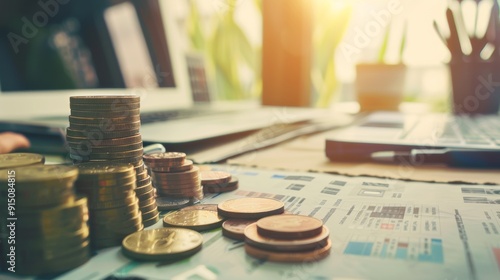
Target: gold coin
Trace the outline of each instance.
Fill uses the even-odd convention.
[[[66,138],[70,146],[73,147],[79,148],[79,144],[82,148],[85,146],[99,147],[102,146],[110,146],[129,145],[133,144],[142,143],[142,138],[141,134],[137,134],[132,136],[119,138],[105,139],[98,137],[100,135],[95,135],[96,137],[88,139],[85,136],[84,138],[78,137],[72,137],[67,135]],[[142,156],[141,159],[142,162]]]
[[[114,180],[115,179],[103,179],[101,180],[95,179],[95,181],[84,179],[86,180],[77,180],[75,186],[78,191],[91,195],[93,195],[119,193],[123,191],[134,190],[136,189],[135,176],[126,177]]]
[[[247,226],[256,222],[258,220],[238,219],[230,219],[223,222],[222,227],[222,231],[223,235],[229,238],[236,240],[244,241],[245,239],[244,231]]]
[[[147,177],[144,179],[139,180],[138,178],[137,182],[137,188],[143,187],[150,184],[151,183],[151,179],[148,174]]]
[[[158,210],[158,208],[156,202],[156,197],[154,201],[149,204],[145,205],[141,207],[140,206],[140,211],[143,213],[147,213],[154,210]]]
[[[103,146],[97,146],[85,145],[87,146],[81,145],[77,145],[69,144],[71,154],[72,153],[80,154],[84,155],[92,153],[104,153],[108,152],[111,153],[129,151],[135,150],[144,148],[143,147],[142,141],[141,143],[137,143],[126,145]]]
[[[168,167],[179,166],[183,165],[186,157],[186,153],[176,152],[160,152],[156,153],[153,153],[142,156],[147,165],[153,167]]]
[[[322,231],[323,222],[320,220],[313,217],[298,215],[275,215],[259,219],[256,225],[259,234],[269,238],[293,240],[294,239],[299,239],[310,238],[319,235]]]
[[[322,230],[319,235],[307,238],[289,240],[285,239],[281,239],[271,238],[263,236],[258,233],[256,224],[253,224],[246,227],[244,232],[245,236],[245,242],[255,247],[261,248],[265,250],[293,252],[302,251],[313,250],[319,247],[323,247],[326,243],[328,239],[329,235],[329,231],[327,227],[322,226]]]
[[[218,204],[196,204],[198,205],[193,205],[181,208],[179,211],[199,210],[206,210],[215,212],[219,211],[217,209]]]
[[[296,263],[311,262],[317,261],[321,260],[325,258],[329,255],[331,248],[331,241],[328,239],[324,247],[320,247],[310,251],[292,252],[277,252],[263,249],[255,247],[249,244],[245,244],[245,252],[249,255],[258,259],[274,262]]]
[[[90,211],[90,216],[93,221],[97,223],[98,221],[121,220],[127,219],[136,215],[139,211],[138,199],[136,198],[134,202],[122,207],[113,208],[107,209],[95,209]]]
[[[135,189],[137,196],[139,196],[149,191],[154,188],[153,187],[151,181],[149,181],[146,185],[142,186],[137,186],[137,188]]]
[[[159,212],[158,209],[159,208],[154,208],[154,209],[148,212],[141,212],[142,214],[143,221],[146,220],[152,219],[153,217],[157,216]]]
[[[106,130],[98,128],[89,128],[81,130],[72,129],[68,127],[66,131],[67,136],[80,138],[83,139],[87,139],[91,140],[98,139],[108,139],[119,138],[130,137],[135,135],[139,133],[139,129],[134,129],[118,131],[112,130]]]
[[[134,122],[123,124],[116,124],[110,123],[112,124],[105,125],[97,124],[99,125],[80,124],[76,124],[70,123],[70,128],[74,130],[79,130],[83,131],[88,130],[97,130],[106,132],[117,131],[125,131],[136,130],[140,129],[141,125],[140,121],[136,121],[138,122]]]
[[[164,210],[175,210],[187,205],[191,202],[190,199],[184,198],[180,198],[160,197],[156,197],[156,202],[159,210],[163,211]]]
[[[118,177],[125,177],[134,176],[135,178],[135,173],[132,165],[128,164],[122,164],[103,162],[91,162],[87,163],[83,163],[78,165],[80,172],[79,179],[92,179],[96,178],[101,179],[115,179]]]
[[[70,104],[70,109],[72,110],[83,111],[122,111],[127,110],[140,109],[140,103],[138,102],[133,102],[135,103],[119,104],[107,103],[85,104],[80,104],[74,103]]]
[[[74,181],[78,175],[78,169],[72,166],[54,165],[35,165],[31,166],[27,166],[14,169],[15,173],[15,182],[16,188],[23,187],[30,187],[37,188],[42,183],[52,183],[56,184],[60,183],[66,185],[68,181]],[[7,187],[7,183],[11,176],[6,172],[0,172],[0,184],[2,188]]]
[[[133,116],[117,118],[91,118],[93,117],[85,118],[77,117],[73,116],[69,116],[69,120],[70,124],[86,124],[97,125],[118,124],[122,124],[140,121],[140,116]]]
[[[146,230],[129,235],[122,241],[122,252],[128,257],[136,260],[151,261],[178,260],[192,255],[199,251],[202,246],[203,238],[201,234],[192,230],[180,228],[160,228],[158,229],[154,229]]]
[[[251,219],[256,219],[261,218],[272,215],[284,213],[284,206],[283,202],[277,200],[265,198],[239,198],[235,199],[228,200],[218,204],[218,211],[221,216],[228,218]]]
[[[13,168],[32,165],[41,164],[45,163],[45,157],[41,155],[37,154],[29,153],[11,153],[7,154],[0,154],[0,169],[4,169]]]
[[[159,213],[156,214],[156,215],[148,219],[144,219],[143,222],[144,227],[148,227],[154,225],[160,220],[159,215]]]
[[[144,170],[140,172],[137,172],[137,169],[136,172],[137,181],[144,180],[151,177],[149,175],[147,171],[148,170]]]
[[[124,109],[113,111],[104,111],[82,110],[75,110],[71,109],[70,111],[71,115],[76,117],[87,118],[91,117],[96,118],[115,118],[130,117],[140,115],[140,109],[131,109],[133,110]]]
[[[201,231],[208,230],[220,227],[224,219],[215,212],[206,210],[192,210],[188,211],[179,211],[171,212],[167,214],[163,217],[163,225],[166,227],[177,227],[188,228],[194,230]]]
[[[88,206],[89,210],[109,209],[110,208],[118,208],[129,205],[129,204],[133,203],[136,199],[137,198],[135,192],[130,192],[128,196],[124,198],[112,200],[110,201],[90,201],[90,198],[89,201]]]
[[[134,150],[119,152],[114,152],[94,153],[94,152],[87,154],[88,153],[83,153],[75,152],[74,150],[70,150],[70,158],[76,160],[81,160],[85,161],[92,160],[103,160],[124,159],[134,157],[138,157],[142,155],[143,154],[143,150],[142,148]]]
[[[120,104],[136,103],[140,102],[140,97],[135,95],[99,95],[95,96],[70,96],[70,104]]]

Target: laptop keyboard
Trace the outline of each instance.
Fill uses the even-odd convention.
[[[499,116],[483,116],[479,117],[457,116],[449,119],[445,124],[442,131],[437,140],[438,143],[451,144],[485,145],[489,146],[493,145],[500,146],[500,120]]]
[[[140,120],[141,118],[141,124],[145,124],[163,121],[178,119],[197,117],[205,116],[210,114],[214,114],[214,111],[204,110],[196,110],[186,109],[182,110],[161,111],[141,113]]]

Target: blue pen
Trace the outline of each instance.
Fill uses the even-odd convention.
[[[376,162],[397,163],[408,162],[414,165],[427,164],[445,164],[449,166],[472,168],[500,168],[500,150],[484,150],[462,149],[414,149],[410,151],[383,151],[372,153],[371,158]]]

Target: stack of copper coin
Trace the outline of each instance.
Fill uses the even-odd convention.
[[[202,184],[204,193],[216,193],[229,192],[238,189],[238,177],[233,176],[229,173],[222,171],[216,171],[204,170],[200,171],[201,183]]]
[[[81,193],[87,195],[89,203],[90,227],[91,245],[96,248],[101,248],[120,245],[124,237],[129,234],[143,229],[142,216],[139,207],[139,201],[135,193],[136,187],[136,177],[133,165],[127,164],[97,163],[91,163],[83,163],[78,166],[80,174],[75,184],[76,190]]]
[[[263,198],[241,198],[237,199],[233,199],[225,201],[217,205],[218,214],[228,219],[222,224],[222,231],[223,235],[229,238],[242,241],[245,240],[244,230],[249,225],[256,222],[258,219],[272,215],[276,215],[284,213],[284,204],[281,202],[273,199]]]
[[[0,238],[2,242],[2,256],[14,257],[15,272],[20,274],[37,275],[60,273],[74,268],[86,262],[90,258],[87,198],[80,196],[74,196],[73,185],[78,175],[78,168],[69,166],[47,165],[40,164],[21,167],[10,167],[5,163],[1,165],[7,169],[0,170],[0,196],[3,203],[0,212]],[[30,158],[42,158],[31,155]],[[16,156],[18,160],[25,156]]]
[[[199,174],[199,168],[193,165],[192,161],[185,159],[187,154],[176,152],[166,152],[164,153],[156,153],[145,155],[143,157],[151,175],[154,187],[156,187],[158,197],[201,199],[203,198],[203,188],[202,190]]]
[[[144,211],[153,208],[152,187],[149,176],[146,171],[142,160],[143,150],[143,145],[140,133],[140,96],[72,96],[70,100],[71,115],[69,117],[69,126],[66,137],[70,151],[70,156],[76,163],[89,162],[131,163],[136,170],[138,195],[140,204],[147,209],[142,209],[144,226],[156,223],[159,219],[153,211],[148,212]]]
[[[322,221],[312,217],[297,215],[276,215],[263,218],[245,228],[244,232],[245,238],[245,250],[247,254],[259,259],[264,259],[268,261],[283,262],[308,262],[320,260],[328,256],[331,248],[331,242],[329,238],[329,232],[328,228],[324,226]]]

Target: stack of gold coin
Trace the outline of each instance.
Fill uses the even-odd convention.
[[[142,219],[142,215],[139,209],[139,201],[136,194],[136,174],[133,166],[129,164],[96,163],[92,162],[78,165],[80,175],[75,184],[76,190],[81,193],[87,195],[89,203],[90,227],[90,234],[92,247],[101,248],[120,245],[123,238],[129,234],[143,229]]]
[[[58,273],[72,269],[84,263],[90,258],[87,199],[81,196],[75,196],[73,189],[73,184],[78,175],[78,168],[69,166],[47,165],[35,165],[31,166],[11,168],[0,170],[0,192],[1,200],[6,202],[0,211],[0,237],[3,249],[2,255],[8,256],[7,263],[11,262],[15,267],[15,273],[30,275],[38,275]]]
[[[251,224],[246,227],[244,231],[245,239],[245,250],[247,254],[260,259],[264,259],[268,261],[283,262],[308,262],[320,260],[328,256],[331,248],[331,242],[329,238],[329,232],[328,228],[324,226],[322,221],[312,217],[297,215],[276,215],[259,219],[256,223]]]
[[[148,226],[157,222],[159,218],[150,177],[146,170],[142,159],[143,151],[143,145],[140,133],[140,96],[72,96],[70,100],[71,115],[69,117],[70,126],[67,130],[67,140],[70,151],[70,156],[76,163],[91,162],[129,163],[134,166],[136,173],[137,194],[142,212],[144,225]]]
[[[193,165],[192,161],[185,159],[187,154],[176,152],[167,152],[163,153],[156,153],[145,155],[143,156],[145,163],[148,168],[151,175],[154,187],[156,187],[158,196],[161,197],[180,198],[199,199],[203,199],[203,191],[199,175],[199,168]]]
[[[200,171],[201,183],[202,184],[204,193],[216,193],[229,192],[238,189],[238,177],[233,176],[229,173],[222,171],[216,171],[204,170]]]

